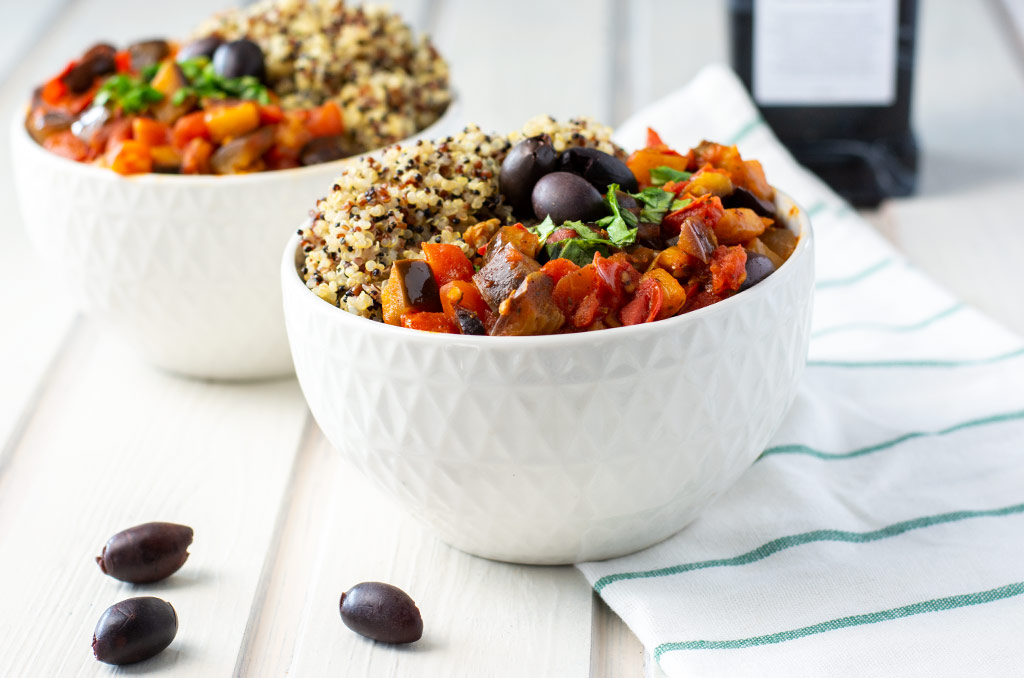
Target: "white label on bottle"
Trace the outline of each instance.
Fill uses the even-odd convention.
[[[896,99],[898,0],[755,0],[753,20],[753,93],[757,103],[769,105],[891,105]]]

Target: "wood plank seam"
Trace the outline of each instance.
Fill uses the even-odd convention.
[[[42,374],[23,403],[22,410],[18,415],[7,439],[0,448],[0,477],[2,477],[36,411],[37,406],[59,368],[69,353],[68,349],[77,330],[82,325],[82,318],[81,314],[76,314],[69,327],[60,341],[58,350],[54,353]]]
[[[297,446],[297,451],[294,455],[287,484],[287,489],[282,495],[276,515],[268,550],[265,555],[258,580],[232,676],[240,676],[250,649],[253,633],[259,624],[278,553],[283,538],[284,528],[288,520],[290,507],[295,497],[296,485],[299,480],[299,469],[303,462],[303,452],[307,449],[318,430],[311,414],[307,412],[306,418]]]

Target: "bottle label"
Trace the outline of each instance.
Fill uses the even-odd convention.
[[[753,20],[753,93],[757,103],[765,105],[856,105],[891,106],[896,98],[898,0],[755,0]]]

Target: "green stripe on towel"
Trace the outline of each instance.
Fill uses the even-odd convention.
[[[658,662],[663,654],[670,651],[712,649],[740,649],[780,643],[830,631],[882,622],[916,615],[984,604],[1018,596],[1024,594],[1024,582],[1017,582],[980,592],[938,598],[881,611],[845,617],[788,631],[735,640],[707,641],[703,640],[671,643],[663,643],[655,648],[654,657]]]
[[[997,423],[1024,419],[1024,410],[994,415],[982,418],[965,421],[938,431],[911,432],[883,442],[845,452],[826,452],[801,444],[781,445],[768,448],[760,455],[759,460],[769,456],[784,454],[797,454],[811,456],[826,460],[837,460],[854,458],[891,448],[904,442],[919,438],[944,436],[965,429]]]
[[[815,285],[815,289],[827,289],[846,286],[859,282],[886,268],[895,262],[892,258],[888,258],[880,261],[859,272],[843,278],[829,279],[818,281]]]
[[[911,332],[925,328],[938,321],[954,314],[966,308],[964,303],[957,303],[929,317],[914,323],[904,325],[869,322],[853,323],[829,327],[813,332],[811,337],[816,338],[837,333],[860,330],[871,331],[896,332]]]
[[[628,572],[601,577],[593,585],[594,590],[599,593],[610,584],[621,581],[664,577],[704,569],[745,565],[762,560],[774,554],[794,547],[817,542],[869,543],[896,536],[914,530],[976,518],[1005,516],[1024,513],[1024,504],[1016,504],[1007,507],[985,510],[964,510],[920,517],[903,521],[870,532],[858,532],[830,529],[816,530],[774,539],[752,550],[735,557],[699,561],[651,570]]]
[[[1024,355],[1024,347],[1006,353],[979,359],[951,360],[901,360],[879,361],[850,361],[816,360],[806,362],[808,367],[857,368],[949,368],[987,365],[1015,358]]]
[[[737,144],[756,128],[765,123],[765,121],[759,116],[758,116],[741,127],[725,144],[730,146]]]

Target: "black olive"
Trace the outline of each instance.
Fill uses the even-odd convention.
[[[749,288],[757,284],[774,272],[775,268],[773,262],[768,257],[758,253],[747,251],[747,257],[745,266],[746,274],[746,278],[740,287],[741,291]]]
[[[180,63],[187,60],[199,57],[204,57],[211,60],[215,52],[224,42],[221,38],[215,35],[211,35],[193,41],[181,47],[176,56],[176,61]]]
[[[301,164],[305,166],[329,162],[354,155],[356,151],[350,147],[343,135],[319,137],[307,143],[303,148],[299,157]]]
[[[568,221],[579,221],[588,222],[595,221],[607,215],[609,211],[602,196],[594,186],[578,175],[566,172],[553,172],[542,177],[535,186],[532,193],[532,202],[534,213],[538,219],[543,219],[549,215],[556,225]]]
[[[776,214],[774,205],[770,202],[761,199],[745,188],[739,187],[734,187],[733,192],[730,194],[721,198],[724,208],[747,208],[752,210],[760,216],[764,217],[775,218]]]
[[[499,188],[506,201],[511,204],[517,216],[522,219],[528,219],[532,214],[531,196],[534,186],[541,177],[555,170],[557,158],[550,138],[547,134],[523,139],[511,149],[502,163],[499,175]]]
[[[253,41],[246,39],[241,39],[222,44],[215,50],[212,61],[215,72],[223,78],[236,78],[246,76],[253,76],[263,83],[266,78],[266,71],[264,55],[260,47]]]
[[[166,40],[159,39],[153,39],[134,43],[128,47],[128,51],[131,57],[132,70],[140,71],[151,66],[159,63],[170,54],[170,49],[169,45]]]
[[[117,533],[108,540],[100,556],[95,559],[104,573],[119,580],[134,583],[148,583],[161,580],[177,571],[189,557],[187,550],[193,539],[193,530],[187,526],[170,523],[153,522],[136,526]]]
[[[346,626],[357,633],[377,641],[397,644],[414,642],[422,637],[423,625],[421,614],[411,597],[400,589],[389,584],[378,582],[364,582],[354,586],[348,591],[342,594],[340,601],[340,614]]]
[[[614,156],[593,148],[583,147],[573,147],[563,152],[559,159],[559,170],[580,175],[597,188],[600,192],[605,193],[610,184],[618,184],[624,191],[633,192],[638,192],[638,184],[636,178],[626,164]]]
[[[108,608],[99,619],[93,635],[92,647],[95,658],[101,662],[118,665],[138,662],[154,656],[166,648],[174,639],[178,626],[177,614],[169,602],[154,597],[138,597],[124,600]]]

